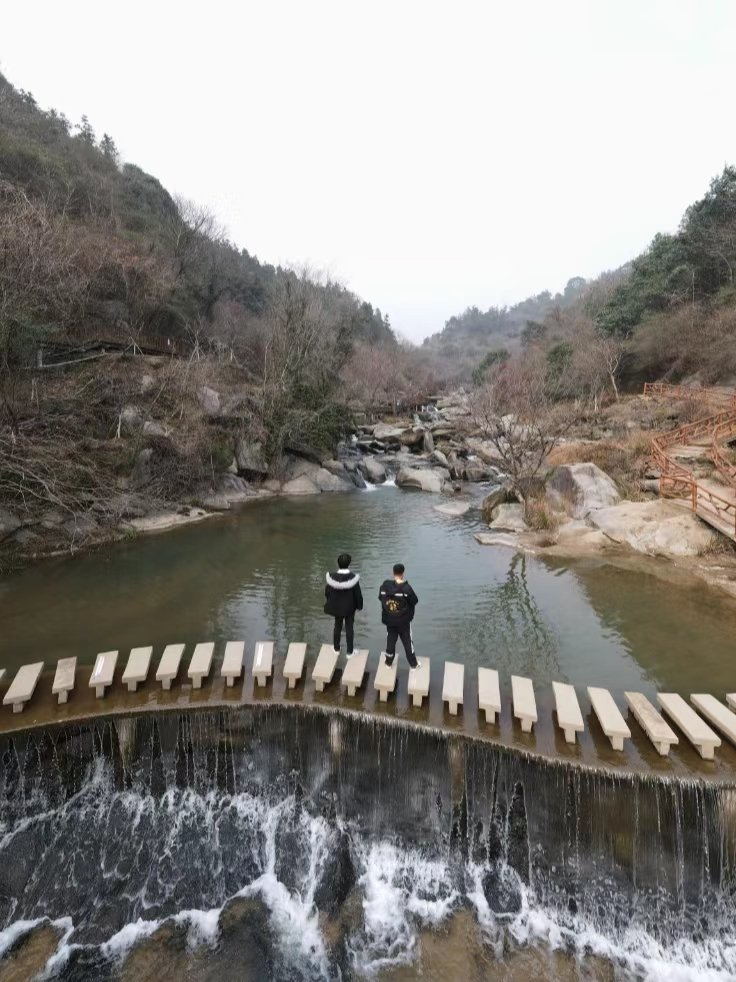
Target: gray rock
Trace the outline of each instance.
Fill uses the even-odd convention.
[[[396,483],[399,487],[419,490],[439,494],[444,490],[446,478],[444,472],[434,469],[424,469],[402,466],[397,474]]]
[[[200,404],[208,416],[214,416],[219,414],[221,407],[221,398],[218,392],[207,386],[203,386],[198,389],[197,396]]]
[[[297,496],[319,494],[320,489],[306,474],[292,479],[283,484],[281,489],[284,494]]]
[[[380,484],[385,482],[386,478],[386,470],[384,464],[372,457],[365,457],[359,464],[359,468],[365,477],[373,484]]]
[[[498,504],[493,511],[493,518],[489,527],[496,532],[524,532],[528,531],[528,527],[524,517],[524,509],[522,504]]]
[[[264,490],[269,491],[273,493],[280,493],[282,488],[281,482],[275,479],[269,479],[264,481],[262,486]]]
[[[310,478],[322,492],[338,492],[348,490],[355,486],[345,477],[339,477],[324,468],[319,468],[314,475]]]
[[[155,385],[155,378],[150,374],[143,374],[140,379],[140,391],[144,394],[148,393]]]
[[[98,524],[96,520],[89,514],[82,514],[66,522],[63,527],[66,534],[71,538],[87,538],[97,530]]]
[[[620,496],[616,486],[609,476],[593,463],[576,463],[562,465],[556,469],[547,483],[546,495],[553,507],[566,511],[574,518],[584,518],[592,511],[613,506],[619,502]]]
[[[401,426],[379,423],[374,427],[373,434],[374,439],[383,443],[399,444],[402,434],[406,432],[409,428],[408,424]]]
[[[0,507],[0,540],[1,540],[11,535],[21,528],[22,522],[13,512]]]
[[[121,432],[129,434],[137,432],[143,427],[145,420],[137,407],[133,405],[126,405],[122,410],[120,414]]]
[[[453,501],[434,506],[434,510],[442,514],[452,517],[461,517],[467,513],[473,507],[471,502],[465,501]]]
[[[262,444],[258,441],[252,441],[245,438],[238,441],[236,448],[236,459],[238,470],[244,472],[264,475],[268,473],[268,466],[263,455]]]
[[[472,483],[478,483],[489,480],[491,473],[488,468],[476,463],[468,463],[465,467],[465,480]]]
[[[170,432],[169,430],[157,422],[150,420],[144,423],[142,432],[146,436],[165,438],[169,436]]]
[[[405,447],[417,447],[423,445],[425,433],[423,427],[414,427],[406,431],[400,437],[400,444]]]
[[[502,484],[492,490],[484,499],[482,503],[481,508],[488,521],[492,520],[492,512],[500,504],[517,502],[517,498],[509,484]]]
[[[435,448],[434,443],[434,439],[431,430],[424,430],[423,437],[423,448],[425,453],[431,454]]]
[[[346,466],[342,461],[334,459],[322,461],[322,467],[338,477],[345,477],[346,473]]]
[[[609,541],[623,545],[643,554],[669,557],[698,556],[714,547],[719,537],[690,511],[675,503],[661,499],[652,501],[640,502],[625,501],[617,505],[592,511],[588,516],[588,523],[605,534]]]
[[[447,456],[440,449],[435,449],[430,456],[430,460],[436,463],[444,469],[449,470],[450,468]]]
[[[146,448],[138,452],[130,478],[133,485],[138,486],[144,485],[150,483],[152,476],[152,466],[153,450],[150,448]]]

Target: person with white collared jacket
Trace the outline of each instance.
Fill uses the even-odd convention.
[[[421,662],[416,658],[411,629],[418,598],[415,592],[405,577],[405,566],[398,562],[393,568],[393,579],[387,580],[381,586],[379,594],[382,610],[382,622],[387,628],[387,638],[385,658],[387,664],[392,665],[395,656],[397,639],[400,637],[411,669],[415,669],[421,666]]]
[[[360,584],[360,576],[350,570],[351,556],[344,552],[337,558],[338,569],[335,573],[327,572],[326,577],[324,612],[334,618],[333,646],[336,653],[340,653],[342,629],[344,624],[348,659],[354,654],[354,622],[355,612],[363,609],[363,599]]]

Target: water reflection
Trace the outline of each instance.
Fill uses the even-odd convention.
[[[0,666],[10,670],[25,661],[75,655],[90,663],[96,651],[137,645],[245,638],[250,654],[257,640],[272,637],[282,653],[290,640],[306,640],[313,649],[330,635],[329,619],[323,614],[324,573],[347,548],[361,577],[367,607],[356,622],[356,639],[376,660],[385,640],[377,597],[379,586],[397,559],[404,562],[420,600],[414,632],[418,651],[438,661],[455,657],[471,668],[481,664],[530,675],[544,684],[554,677],[580,685],[601,684],[615,689],[694,686],[720,690],[733,689],[731,639],[736,631],[736,610],[729,600],[598,561],[567,563],[476,544],[472,534],[480,521],[478,513],[452,520],[434,511],[435,497],[388,488],[373,493],[260,503],[240,513],[170,534],[126,543],[96,554],[43,564],[0,582]]]

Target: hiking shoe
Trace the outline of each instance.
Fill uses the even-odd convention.
[[[349,659],[353,657],[354,653],[353,651],[350,651],[346,653],[346,658]]]
[[[416,665],[411,668],[411,671],[415,671],[421,668],[422,664],[421,659],[420,661],[417,657],[416,661]]]

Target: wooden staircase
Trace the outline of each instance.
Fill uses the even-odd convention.
[[[720,389],[704,389],[660,383],[645,383],[643,395],[693,399],[702,401],[716,412],[656,437],[652,442],[652,458],[660,471],[660,496],[689,500],[692,510],[704,521],[736,543],[736,465],[730,461],[724,445],[736,435],[736,392]],[[686,462],[704,452],[708,455],[720,480],[698,476]]]

